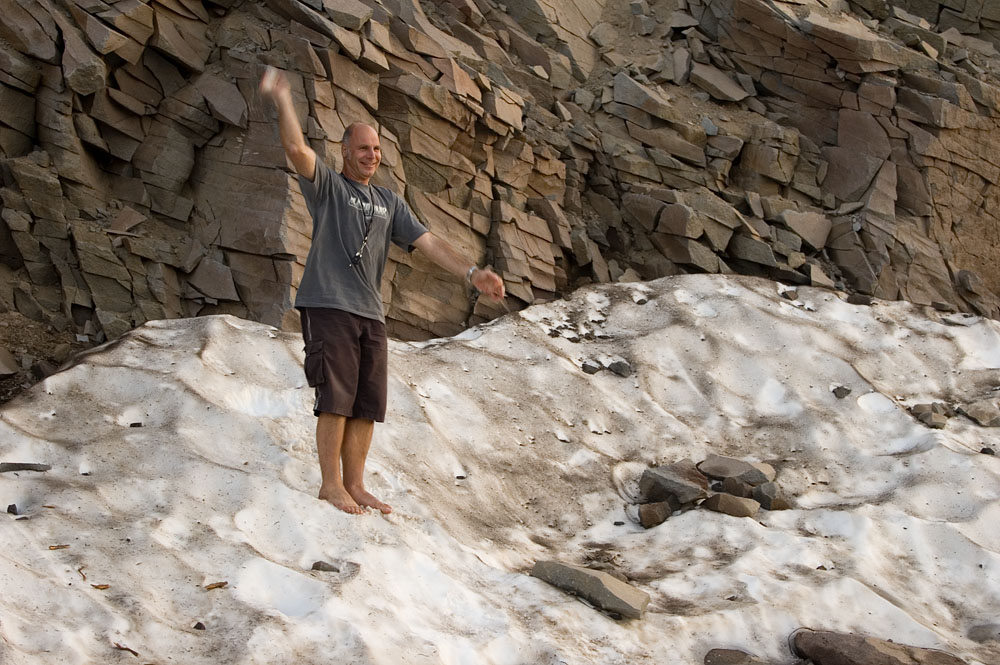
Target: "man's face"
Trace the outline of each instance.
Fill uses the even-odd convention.
[[[370,127],[362,125],[354,128],[348,141],[342,145],[342,154],[344,162],[343,171],[344,175],[363,184],[367,184],[379,166],[381,159],[381,153],[379,137],[375,130]]]

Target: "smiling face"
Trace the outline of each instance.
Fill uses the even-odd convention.
[[[381,162],[381,153],[379,135],[372,127],[360,123],[356,123],[351,125],[345,133],[345,138],[342,144],[343,175],[361,184],[368,184]]]

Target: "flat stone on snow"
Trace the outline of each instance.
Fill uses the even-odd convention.
[[[716,648],[709,651],[704,658],[704,665],[766,665],[765,662],[760,660],[754,656],[740,650],[730,649],[720,649]]]
[[[537,561],[530,574],[570,593],[577,595],[605,611],[634,619],[640,618],[650,601],[649,594],[604,572],[553,561]]]
[[[818,665],[911,665],[915,663],[922,665],[966,665],[962,659],[940,650],[910,646],[862,635],[800,629],[793,634],[790,642],[795,653],[814,662]]]
[[[632,367],[625,359],[619,356],[602,356],[600,359],[601,364],[607,369],[617,375],[623,377],[629,376],[632,372]]]
[[[769,465],[761,463],[752,463],[718,455],[710,454],[706,459],[696,466],[700,471],[711,478],[722,480],[726,478],[736,478],[755,486],[766,482],[773,481],[776,476],[774,469]]]
[[[1000,427],[1000,411],[995,400],[983,400],[963,407],[962,412],[981,426],[986,427]]]
[[[710,497],[700,505],[706,509],[726,514],[737,517],[754,517],[758,512],[760,508],[760,503],[754,499],[739,497],[724,493],[719,493]]]

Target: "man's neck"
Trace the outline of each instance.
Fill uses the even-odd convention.
[[[369,186],[370,178],[366,178],[362,179],[351,174],[345,171],[342,171],[342,175],[356,184],[364,186]]]

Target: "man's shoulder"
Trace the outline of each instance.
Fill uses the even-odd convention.
[[[317,157],[316,164],[316,172],[313,182],[320,190],[328,195],[344,191],[348,188],[345,176],[331,168],[325,161]]]

